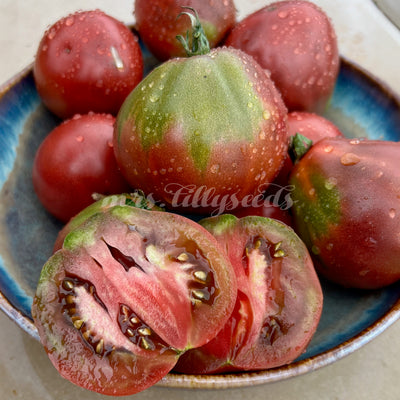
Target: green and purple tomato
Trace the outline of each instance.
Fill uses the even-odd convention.
[[[117,118],[114,134],[114,152],[122,173],[131,185],[176,210],[204,213],[229,210],[237,207],[245,197],[257,195],[274,179],[280,169],[287,150],[287,110],[276,87],[261,67],[249,56],[239,50],[218,47],[207,54],[169,60],[152,71],[131,93],[122,106]]]
[[[400,143],[387,141],[337,138],[325,138],[311,147],[307,154],[296,164],[291,174],[290,183],[295,188],[292,193],[294,222],[297,232],[307,245],[312,254],[317,271],[326,278],[343,286],[370,289],[379,288],[395,282],[400,279],[400,172],[399,168],[400,150]]]

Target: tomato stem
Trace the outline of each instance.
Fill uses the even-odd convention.
[[[182,15],[186,15],[190,17],[192,28],[192,34],[191,39],[189,29],[186,33],[186,38],[181,35],[177,35],[176,38],[182,45],[186,52],[187,56],[192,57],[191,56],[208,54],[210,51],[210,47],[209,42],[200,21],[197,11],[191,7],[183,6],[182,8],[190,10],[191,12],[182,11],[177,17],[178,20]],[[189,47],[191,42],[191,48]]]

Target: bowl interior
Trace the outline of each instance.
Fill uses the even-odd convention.
[[[35,153],[43,139],[60,121],[43,106],[36,91],[31,69],[29,67],[0,89],[0,232],[2,239],[0,243],[0,307],[26,331],[37,338],[37,332],[32,322],[30,310],[41,268],[51,254],[54,241],[62,225],[45,211],[35,195],[31,179],[31,171]],[[170,374],[160,383],[169,386],[225,387],[239,386],[276,380],[314,369],[313,362],[322,365],[319,356],[330,362],[341,357],[363,344],[400,316],[400,307],[399,303],[400,283],[380,290],[369,291],[347,290],[322,280],[325,301],[321,320],[318,329],[307,350],[293,365],[269,371],[262,371],[252,374],[235,374],[196,378],[180,375]],[[395,94],[363,70],[346,60],[342,60],[340,72],[334,94],[325,115],[332,120],[346,136],[398,141],[400,137],[400,100]],[[154,65],[151,60],[147,64],[148,70]],[[345,351],[337,352],[346,343]]]

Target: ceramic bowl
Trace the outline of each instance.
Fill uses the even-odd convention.
[[[51,253],[54,240],[62,225],[44,210],[34,193],[31,178],[31,169],[36,150],[43,139],[60,121],[43,106],[34,85],[30,66],[0,88],[0,308],[25,331],[38,340],[38,334],[31,318],[30,308],[41,268]],[[400,317],[400,282],[380,290],[367,291],[344,289],[322,280],[325,301],[321,320],[316,333],[304,354],[290,365],[258,372],[199,376],[169,373],[158,385],[171,387],[222,388],[241,387],[275,381],[309,372],[338,360],[364,345],[379,334]],[[340,72],[334,94],[326,114],[342,131],[344,135],[398,141],[400,137],[400,101],[398,97],[364,70],[346,60],[342,60]],[[148,70],[155,66],[150,59],[146,61]]]

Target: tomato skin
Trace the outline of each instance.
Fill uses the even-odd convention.
[[[77,12],[59,20],[45,32],[37,51],[33,69],[34,78],[38,92],[47,108],[63,119],[69,118],[78,113],[85,114],[89,112],[106,113],[116,115],[122,103],[126,97],[142,78],[143,74],[143,59],[137,37],[121,22],[99,10]]]
[[[262,217],[250,216],[239,219],[231,215],[226,214],[205,219],[199,222],[210,231],[225,248],[235,270],[238,284],[238,295],[235,308],[228,322],[213,340],[201,347],[190,350],[181,356],[175,368],[179,372],[200,374],[241,370],[252,370],[272,368],[289,363],[302,354],[316,330],[322,311],[323,295],[319,281],[309,254],[304,244],[291,228],[275,220]]]
[[[32,173],[32,178],[35,191],[42,204],[53,215],[65,223],[72,217],[94,201],[92,194],[97,193],[103,195],[128,192],[130,187],[121,174],[115,158],[112,146],[113,129],[115,118],[108,114],[98,114],[91,113],[84,115],[78,115],[61,123],[46,137],[39,147],[35,156]]]
[[[398,164],[400,157],[400,144],[396,142],[337,138],[325,138],[313,146],[292,170],[289,183],[296,189],[292,192],[294,202],[293,217],[296,230],[308,247],[313,257],[316,268],[320,275],[343,286],[365,289],[376,289],[393,283],[400,279],[400,247],[398,243],[398,229],[400,221],[400,178]]]
[[[288,113],[288,136],[294,136],[297,132],[311,140],[314,144],[326,137],[344,137],[343,133],[339,129],[334,123],[322,116],[314,113],[296,111]]]
[[[259,194],[266,185],[273,180],[281,166],[287,147],[287,111],[276,88],[258,64],[250,57],[237,49],[216,48],[206,55],[169,60],[154,70],[133,90],[124,103],[118,115],[114,135],[114,151],[122,173],[129,183],[172,209],[187,212],[206,213],[235,208],[235,204],[226,204],[235,201],[237,207],[246,195]]]
[[[249,216],[258,216],[275,219],[284,223],[290,226],[292,225],[292,221],[291,216],[288,210],[281,208],[276,204],[272,201],[265,199],[262,203],[254,206],[244,207],[230,212],[238,218],[241,218]]]
[[[138,207],[144,209],[162,211],[162,209],[155,204],[150,199],[146,199],[140,192],[132,192],[106,196],[100,199],[86,207],[80,212],[72,217],[64,227],[58,233],[53,249],[53,253],[62,248],[65,237],[73,230],[77,228],[93,215],[97,213],[105,211],[117,205],[124,206]]]
[[[211,46],[214,47],[221,42],[226,35],[234,26],[236,19],[236,12],[233,0],[224,1],[220,0],[212,2],[207,2],[203,0],[154,0],[150,1],[146,0],[135,0],[135,11],[136,27],[143,41],[153,54],[160,60],[164,61],[171,58],[185,56],[186,54],[182,46],[175,37],[178,35],[186,36],[186,32],[190,29],[190,22],[188,18],[183,16],[177,19],[177,16],[183,11],[182,6],[190,7],[194,8],[197,12]]]
[[[104,394],[121,395],[133,394],[148,387],[158,381],[172,368],[183,351],[210,341],[227,321],[235,303],[237,286],[232,265],[214,237],[200,225],[179,215],[124,206],[116,206],[93,215],[66,236],[63,248],[55,253],[43,267],[32,308],[32,314],[42,342],[53,364],[63,376],[79,386]]]
[[[316,5],[307,1],[280,1],[270,4],[250,15],[238,23],[226,40],[226,45],[241,49],[254,57],[260,65],[271,73],[271,77],[280,91],[289,111],[301,110],[322,113],[333,91],[339,69],[339,58],[337,40],[334,29],[327,15]]]

